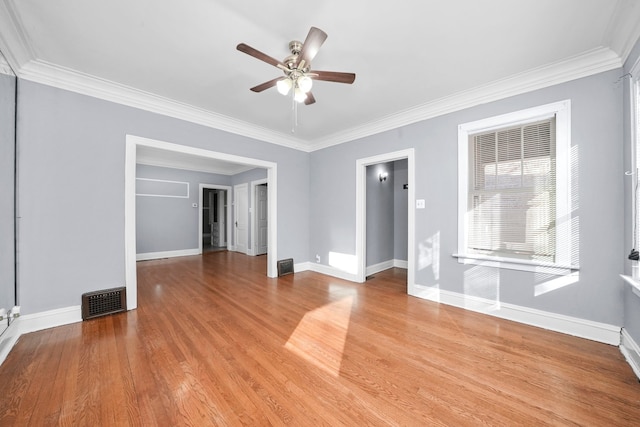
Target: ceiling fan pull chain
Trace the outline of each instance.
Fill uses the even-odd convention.
[[[292,92],[292,97],[291,95],[292,103],[292,127],[291,132],[294,134],[298,124],[298,103],[295,99],[295,95],[293,91]]]

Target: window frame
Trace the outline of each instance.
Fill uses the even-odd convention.
[[[481,265],[516,270],[540,272],[551,274],[565,275],[579,269],[579,265],[572,265],[572,255],[571,251],[573,242],[571,214],[571,125],[570,120],[571,100],[561,101],[458,125],[458,253],[454,254],[459,263]],[[555,116],[556,140],[556,225],[555,262],[549,263],[513,258],[467,253],[468,234],[468,205],[470,180],[469,151],[469,137],[474,134],[493,131],[514,126],[519,126],[548,118]]]
[[[640,75],[640,58],[634,65],[629,73],[630,79],[629,102],[630,100],[630,147],[631,169],[624,174],[631,176],[632,180],[631,189],[631,214],[632,248],[636,249],[640,247],[640,208],[639,204],[640,180],[639,170],[640,166]]]

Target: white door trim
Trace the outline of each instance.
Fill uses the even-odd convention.
[[[267,261],[267,276],[273,278],[277,277],[277,163],[244,157],[197,148],[130,135],[126,135],[125,148],[125,181],[124,185],[125,207],[124,229],[125,257],[125,282],[127,293],[127,309],[137,309],[136,247],[136,207],[135,186],[137,151],[138,146],[152,147],[168,151],[188,154],[263,168],[267,169],[269,208],[269,216],[272,220],[269,230]]]
[[[232,187],[228,186],[212,184],[207,184],[199,183],[199,212],[198,241],[199,246],[198,253],[202,255],[203,249],[202,243],[203,225],[203,205],[204,201],[203,196],[203,189],[209,189],[226,190],[228,199],[230,195]],[[226,230],[227,236],[231,236],[231,220],[232,216],[231,211],[231,203],[227,203],[227,211]]]
[[[268,187],[268,179],[262,179],[258,180],[252,181],[250,183],[250,211],[251,219],[250,217],[251,227],[250,225],[251,233],[251,244],[250,255],[256,255],[257,251],[257,243],[256,234],[257,228],[256,223],[257,219],[256,214],[256,202],[255,195],[257,185],[267,184]]]
[[[414,148],[408,149],[356,160],[356,260],[357,264],[356,281],[363,284],[366,280],[366,167],[371,165],[404,159],[408,160],[408,252],[407,275],[407,286],[409,291],[414,287],[415,265],[415,157]]]

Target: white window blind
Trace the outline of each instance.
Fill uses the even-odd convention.
[[[468,234],[466,253],[513,258],[552,263],[556,261],[556,234],[555,230],[556,208],[556,165],[555,116],[541,121],[469,135],[469,182],[467,226]]]

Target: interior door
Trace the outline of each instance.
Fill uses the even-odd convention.
[[[247,254],[248,250],[248,183],[238,185],[234,186],[234,212],[235,220],[234,224],[235,236],[235,251]]]
[[[268,199],[267,184],[256,186],[256,220],[257,224],[256,231],[256,255],[267,254],[268,232]]]

